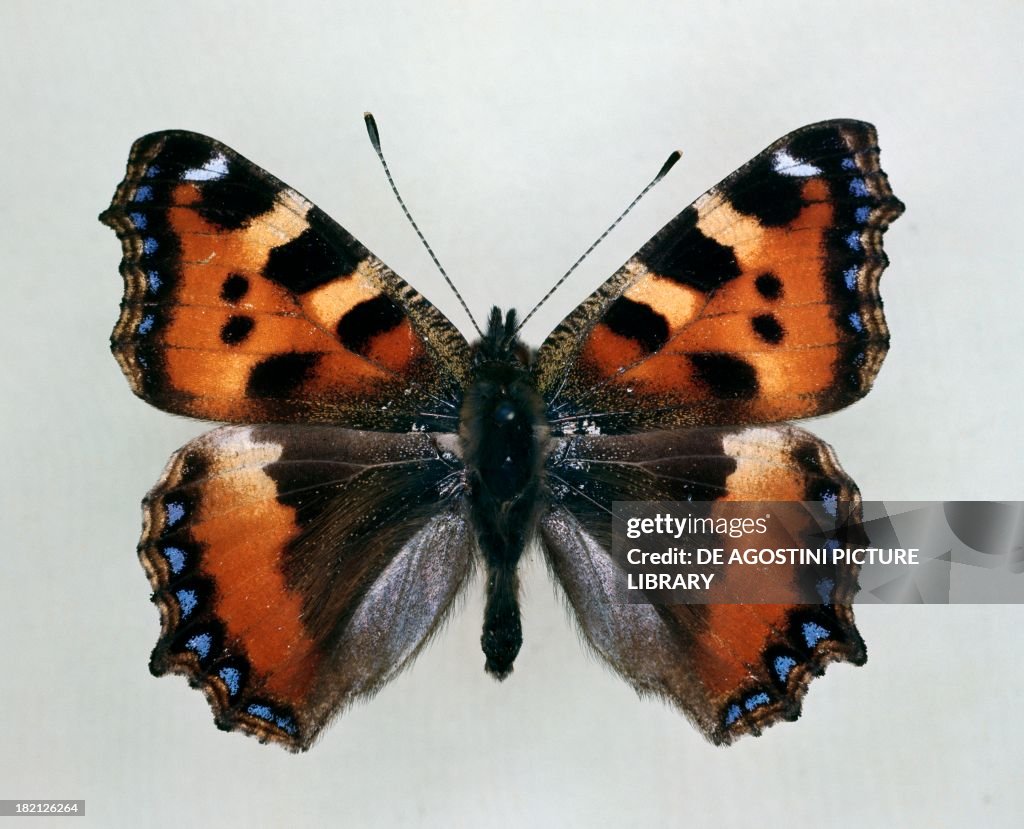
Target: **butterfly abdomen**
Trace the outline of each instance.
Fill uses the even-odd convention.
[[[495,317],[477,353],[472,381],[466,392],[461,410],[460,436],[467,477],[467,497],[479,546],[487,567],[487,598],[482,642],[487,671],[501,680],[510,673],[522,642],[518,599],[517,565],[534,524],[543,458],[543,410],[541,399],[514,340],[514,315],[503,324],[499,315]]]

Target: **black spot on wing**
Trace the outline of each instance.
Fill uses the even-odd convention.
[[[273,208],[279,190],[276,186],[259,178],[254,171],[235,159],[229,159],[226,175],[199,184],[202,197],[197,209],[202,218],[225,229],[233,230],[246,226],[254,219],[268,212]]]
[[[194,449],[186,452],[181,459],[176,484],[176,488],[200,481],[209,474],[210,466],[208,457],[204,451]]]
[[[814,441],[806,440],[798,444],[792,451],[792,456],[803,469],[816,476],[821,476],[825,474],[821,459],[821,449]]]
[[[218,150],[216,144],[204,136],[188,133],[171,133],[164,136],[159,150],[150,161],[143,177],[143,182],[155,179],[179,179],[182,173],[189,170],[201,168],[217,154]],[[150,139],[158,136],[152,135]]]
[[[850,150],[839,127],[827,125],[818,125],[813,129],[801,131],[792,137],[785,150],[794,158],[810,160],[815,166],[827,171],[840,169],[843,157],[849,154]]]
[[[239,274],[230,274],[225,280],[222,286],[220,294],[221,298],[225,301],[233,304],[238,302],[245,296],[249,289],[249,283],[247,278]]]
[[[381,294],[356,305],[347,312],[339,321],[336,328],[337,334],[342,344],[348,349],[362,355],[366,352],[373,338],[393,329],[406,319],[404,311],[387,296]]]
[[[252,317],[241,315],[236,315],[229,318],[221,328],[220,335],[222,342],[229,345],[236,345],[244,341],[250,334],[254,326],[254,321]]]
[[[694,207],[690,205],[664,228],[640,251],[639,257],[650,270],[659,275],[705,292],[710,292],[740,275],[741,271],[732,248],[723,245],[705,235],[697,226],[698,213]]]
[[[611,304],[602,321],[606,325],[616,334],[637,342],[648,353],[655,352],[667,342],[669,335],[668,325],[664,317],[653,310],[648,305],[631,300],[623,296]]]
[[[294,239],[271,250],[263,275],[291,291],[300,294],[310,291],[337,278],[351,274],[368,252],[361,244],[334,223],[322,211],[314,207],[307,214],[308,228]]]
[[[757,395],[758,387],[756,371],[748,362],[729,354],[718,352],[693,353],[689,357],[697,378],[716,397],[722,399],[749,399]]]
[[[764,299],[774,300],[781,298],[783,291],[782,281],[773,273],[769,271],[759,275],[755,281],[755,287]]]
[[[772,314],[761,314],[752,318],[751,323],[753,329],[758,336],[765,342],[772,344],[777,344],[783,340],[785,332],[783,328],[776,317]]]
[[[755,218],[766,226],[775,227],[786,225],[797,217],[805,205],[802,196],[803,179],[778,173],[773,166],[773,155],[767,154],[755,160],[737,179],[724,186],[724,194],[731,204],[737,211]]]
[[[300,352],[291,352],[267,358],[253,367],[248,380],[246,392],[247,396],[255,398],[284,398],[296,391],[311,375],[321,357],[320,353]]]

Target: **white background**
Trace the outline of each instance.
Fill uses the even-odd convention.
[[[440,639],[377,699],[346,712],[310,753],[299,756],[215,729],[205,701],[180,678],[152,679],[146,665],[159,620],[135,554],[142,498],[173,450],[205,427],[150,408],[132,396],[106,345],[121,294],[118,243],[94,218],[108,204],[134,138],[158,128],[187,128],[214,135],[304,192],[467,329],[467,323],[400,214],[366,138],[361,113],[375,112],[392,168],[415,215],[478,317],[493,303],[525,309],[541,295],[678,146],[683,161],[528,327],[533,344],[688,201],[781,135],[806,123],[830,117],[861,117],[878,125],[884,167],[908,210],[885,238],[892,264],[882,281],[893,346],[872,394],[847,410],[814,423],[869,499],[1023,499],[1020,420],[1024,238],[1021,164],[1022,5],[1018,2],[926,3],[738,2],[184,2],[64,3],[5,0],[0,8],[0,177],[3,549],[0,564],[0,798],[86,798],[89,825],[599,826],[650,825],[1007,826],[1024,814],[1021,607],[871,607],[857,614],[871,656],[866,667],[835,666],[811,687],[802,719],[724,750],[707,745],[681,716],[660,703],[643,700],[583,652],[536,554],[526,569],[524,607],[525,644],[511,679],[499,686],[482,671],[480,586]]]

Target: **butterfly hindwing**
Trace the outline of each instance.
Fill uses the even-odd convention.
[[[835,120],[804,127],[780,139],[673,219],[557,328],[539,350],[536,373],[553,421],[567,433],[580,430],[583,420],[607,433],[654,427],[767,423],[818,415],[841,408],[867,393],[888,348],[888,334],[877,287],[886,262],[881,235],[904,208],[893,196],[879,164],[875,129],[862,121]]]
[[[581,436],[562,439],[547,465],[553,504],[540,520],[541,539],[552,571],[563,588],[583,634],[595,651],[640,692],[660,696],[679,706],[711,741],[722,744],[783,719],[796,719],[808,683],[831,661],[865,662],[866,650],[854,622],[851,604],[857,589],[857,566],[828,565],[811,574],[805,566],[772,570],[772,601],[791,594],[788,603],[739,604],[754,572],[747,565],[728,565],[717,576],[707,604],[631,604],[625,598],[626,573],[611,554],[611,505],[613,501],[818,501],[847,512],[837,516],[837,535],[859,511],[859,494],[825,443],[794,426],[735,429],[697,429],[618,436]],[[738,548],[780,546],[760,535],[728,540]],[[807,604],[806,579],[815,578],[821,603]]]
[[[221,427],[190,442],[172,457],[164,474],[144,503],[144,530],[139,552],[161,611],[162,632],[151,661],[153,673],[181,672],[207,693],[221,729],[240,729],[295,750],[305,750],[333,715],[353,700],[373,693],[411,660],[442,620],[468,576],[472,562],[472,532],[459,504],[448,497],[460,468],[451,437],[420,432],[401,435],[302,425]]]
[[[143,136],[132,148],[126,175],[102,219],[117,232],[122,242],[125,289],[121,315],[112,337],[112,349],[136,394],[173,413],[229,422],[328,421],[352,427],[406,429],[416,424],[447,431],[456,429],[451,399],[467,379],[468,344],[448,320],[353,237],[303,196],[221,143],[195,133],[168,131]]]

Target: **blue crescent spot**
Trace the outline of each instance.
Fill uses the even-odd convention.
[[[796,666],[797,662],[793,657],[785,655],[780,655],[775,658],[774,663],[774,669],[777,676],[781,682],[785,683],[791,670]]]
[[[863,179],[859,178],[855,178],[850,181],[849,189],[851,194],[858,197],[864,197],[869,195],[869,192]]]
[[[145,172],[145,177],[152,178],[158,175],[161,171],[159,165],[151,165]]]
[[[821,599],[822,603],[827,605],[831,603],[832,592],[835,586],[834,580],[829,578],[823,578],[816,583],[816,591]],[[838,543],[831,539],[830,540],[838,547]]]
[[[802,626],[802,631],[807,647],[814,647],[817,643],[830,637],[829,631],[822,626],[814,622],[805,622]]]
[[[137,333],[141,335],[147,335],[153,326],[156,318],[151,314],[147,314],[141,321],[137,329]]]
[[[848,247],[852,250],[857,251],[861,249],[860,235],[858,231],[853,231],[846,237],[845,241]]]
[[[185,513],[184,505],[180,502],[169,502],[165,505],[166,515],[166,524],[171,527],[178,522],[184,517]]]
[[[204,658],[209,654],[212,644],[212,636],[208,633],[202,633],[194,636],[189,639],[186,644],[187,648],[197,653],[200,658]]]
[[[294,735],[297,731],[297,730],[290,717],[278,717],[275,721],[278,727],[279,727],[290,735]]]
[[[254,703],[248,706],[247,711],[248,714],[267,720],[272,720],[273,716],[271,709],[267,706]]]
[[[138,187],[133,197],[133,201],[138,202],[143,202],[152,200],[153,196],[153,188],[148,185],[143,185]]]
[[[147,226],[147,219],[145,215],[139,212],[134,212],[129,215],[129,217],[134,227],[138,230],[144,230]]]
[[[864,328],[863,323],[858,313],[854,312],[851,312],[848,317],[849,322],[852,328],[858,333],[862,332]]]
[[[143,241],[143,254],[150,255],[155,253],[159,246],[159,244],[155,238],[151,237],[146,237]]]
[[[194,590],[187,590],[183,589],[177,591],[176,595],[183,618],[187,618],[198,605],[198,599]]]
[[[241,674],[238,669],[231,667],[224,667],[218,672],[218,676],[223,680],[228,689],[231,696],[236,695],[239,691],[241,679]]]
[[[858,207],[855,211],[855,219],[857,222],[862,224],[867,222],[870,214],[870,208],[865,206],[863,207]]]
[[[838,500],[837,493],[831,490],[827,490],[821,494],[821,501],[826,513],[831,517],[835,517],[837,513],[837,508]]]
[[[843,275],[845,284],[848,290],[852,291],[856,290],[857,284],[858,267],[854,266],[846,270]]]
[[[148,281],[148,285],[150,292],[155,293],[158,291],[162,283],[162,281],[158,272],[154,270],[150,270],[147,274]]]
[[[861,367],[865,364],[866,360],[866,356],[865,352],[861,351],[856,354],[853,359],[853,364],[857,367]]]
[[[739,706],[734,704],[728,708],[725,718],[725,726],[728,727],[735,723],[741,717],[741,710]]]
[[[170,546],[163,549],[162,553],[169,563],[172,573],[176,575],[182,571],[185,565],[185,561],[186,557],[184,551],[176,547]]]
[[[747,711],[752,711],[759,707],[770,703],[770,698],[766,692],[760,692],[745,700],[744,705]]]
[[[844,169],[850,170],[857,169],[857,165],[854,159],[849,157],[842,158],[841,165]]]

